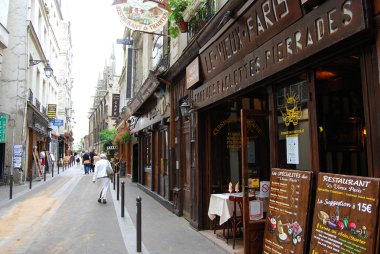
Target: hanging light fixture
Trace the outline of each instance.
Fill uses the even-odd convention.
[[[51,66],[49,65],[49,61],[41,60],[31,60],[33,59],[29,60],[29,66],[33,66],[38,64],[42,62],[45,63],[46,61],[46,64],[44,68],[45,75],[48,79],[49,78],[53,76],[53,70]]]

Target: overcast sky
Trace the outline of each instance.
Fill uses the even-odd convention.
[[[74,121],[76,122],[73,129],[75,144],[88,133],[88,113],[92,105],[93,97],[99,74],[103,71],[105,63],[111,53],[113,43],[115,49],[117,58],[122,59],[122,46],[115,43],[117,38],[122,38],[123,32],[123,26],[116,13],[114,6],[112,6],[113,0],[63,0],[63,11],[64,19],[71,21],[71,28],[73,52],[73,75],[74,83],[72,100],[74,105]],[[120,75],[120,73],[115,74]]]

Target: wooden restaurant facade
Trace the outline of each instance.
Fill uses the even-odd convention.
[[[154,84],[154,90],[163,89],[160,99],[150,103],[148,98],[138,107],[130,109],[131,115],[141,114],[140,106],[146,109],[131,131],[137,137],[131,149],[131,161],[141,187],[151,193],[170,210],[185,217],[193,227],[201,230],[211,228],[208,212],[210,194],[226,192],[229,182],[240,183],[240,191],[244,191],[244,245],[246,253],[253,253],[261,246],[256,241],[250,241],[250,222],[247,215],[248,207],[248,179],[257,179],[269,182],[272,168],[311,171],[316,175],[320,172],[380,178],[380,84],[379,80],[380,38],[380,3],[373,0],[300,1],[274,0],[229,1],[187,47],[178,61]],[[156,120],[142,124],[143,120],[149,121],[149,108],[158,111]],[[233,16],[225,23],[220,22],[228,10]],[[315,177],[312,186],[316,185]]]

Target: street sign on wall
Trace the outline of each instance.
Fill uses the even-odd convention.
[[[1,114],[0,117],[0,143],[5,143],[6,141],[6,132],[7,116],[5,114]]]
[[[63,126],[64,124],[64,120],[60,119],[54,119],[53,121],[53,125],[56,126]]]
[[[133,40],[129,39],[117,39],[116,42],[118,44],[129,45],[133,45]]]

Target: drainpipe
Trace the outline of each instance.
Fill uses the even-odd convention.
[[[23,176],[21,176],[21,181],[25,183],[27,175],[28,169],[28,154],[26,153],[27,149],[26,131],[27,127],[27,115],[28,93],[28,86],[27,88],[28,80],[28,70],[29,68],[28,63],[29,55],[28,57],[29,34],[29,30],[30,28],[28,23],[32,21],[29,18],[29,11],[31,7],[27,5],[26,12],[26,33],[25,44],[26,42],[25,49],[25,74],[24,95],[24,109],[22,133],[23,152],[23,158],[22,162]],[[18,89],[19,85],[17,85]]]

